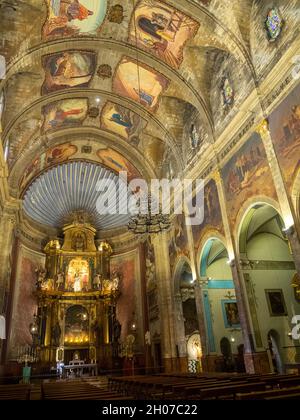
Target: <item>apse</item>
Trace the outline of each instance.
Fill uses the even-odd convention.
[[[119,228],[126,225],[129,220],[128,215],[110,214],[103,215],[98,213],[96,204],[98,199],[101,199],[101,192],[97,192],[97,182],[107,180],[107,186],[111,185],[116,185],[117,197],[117,202],[120,206],[127,199],[127,189],[124,183],[118,184],[119,177],[113,172],[99,165],[91,163],[77,161],[58,166],[51,169],[36,179],[30,186],[26,192],[24,198],[23,207],[25,214],[38,223],[56,228],[64,225],[70,215],[79,212],[83,212],[91,217],[94,227],[100,230]],[[114,197],[112,187],[106,196],[107,203],[113,203]],[[108,206],[108,213],[113,212],[113,205]]]

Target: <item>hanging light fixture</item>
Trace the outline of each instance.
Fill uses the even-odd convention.
[[[141,199],[140,208],[138,214],[131,217],[127,228],[135,234],[139,235],[150,234],[157,234],[169,229],[171,225],[170,221],[169,216],[162,213],[161,206],[159,205],[155,213],[151,210],[157,207],[153,204],[151,194],[149,194],[143,199]]]

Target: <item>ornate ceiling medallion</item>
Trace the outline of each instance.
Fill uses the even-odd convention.
[[[273,7],[275,8],[270,9],[267,15],[267,17],[265,23],[266,28],[269,41],[269,42],[273,42],[277,40],[281,33],[284,22],[277,7]]]

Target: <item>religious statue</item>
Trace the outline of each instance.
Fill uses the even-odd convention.
[[[197,131],[195,124],[193,124],[191,125],[190,134],[190,141],[191,147],[193,150],[197,149],[200,143],[200,137]]]
[[[118,343],[121,336],[121,329],[122,329],[121,325],[117,319],[115,319],[113,325],[113,341],[114,343]]]
[[[114,272],[112,277],[111,290],[113,291],[117,291],[119,288],[119,279],[120,281],[119,274],[116,272]]]
[[[79,251],[84,251],[85,247],[85,239],[83,235],[84,234],[79,233],[73,237],[72,246],[74,250]]]
[[[57,322],[55,326],[52,329],[52,340],[53,344],[55,347],[59,347],[60,345],[61,329],[59,323]]]
[[[36,286],[38,290],[41,290],[44,283],[45,282],[46,274],[45,270],[41,268],[37,268],[35,271],[37,275],[37,279]]]
[[[91,328],[93,332],[94,340],[95,345],[101,345],[102,343],[102,330],[98,322],[96,321],[92,324]]]
[[[150,331],[147,331],[145,334],[145,344],[149,346],[151,346],[151,335]]]
[[[93,279],[93,285],[94,289],[99,290],[101,289],[101,276],[98,272],[97,275],[96,273]]]
[[[63,273],[59,272],[57,275],[57,288],[58,290],[62,290],[63,289],[64,281],[64,277]]]
[[[79,273],[76,273],[74,279],[74,292],[80,292],[82,290],[81,285],[81,279]]]

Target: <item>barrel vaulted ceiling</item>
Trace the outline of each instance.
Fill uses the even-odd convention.
[[[0,52],[6,61],[6,74],[0,85],[4,104],[1,117],[2,139],[8,164],[10,193],[17,198],[26,196],[42,182],[39,176],[63,163],[76,161],[94,163],[115,173],[125,168],[132,177],[138,175],[147,178],[179,175],[196,155],[200,158],[204,150],[214,143],[226,124],[231,120],[246,97],[258,85],[268,68],[265,57],[274,60],[278,51],[286,46],[297,34],[300,19],[295,12],[298,0],[279,1],[239,0],[121,0],[0,0]],[[276,45],[268,41],[264,24],[268,10],[274,6],[279,7],[284,19],[290,21]],[[224,103],[224,83],[229,83],[235,99],[234,107]]]

